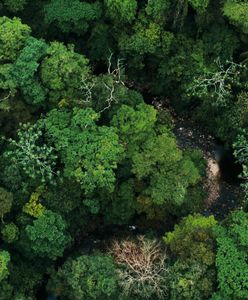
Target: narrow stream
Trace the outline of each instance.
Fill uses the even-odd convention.
[[[231,211],[237,208],[241,205],[242,193],[242,189],[240,188],[241,180],[239,177],[242,171],[242,166],[236,163],[235,158],[232,152],[232,149],[226,149],[221,143],[216,143],[214,149],[214,157],[218,165],[219,169],[219,190],[219,195],[209,208],[207,210],[209,214],[213,214],[217,219],[221,220]]]
[[[242,165],[235,163],[235,158],[232,153],[232,149],[227,147],[222,143],[191,121],[176,117],[174,120],[174,133],[177,139],[178,144],[181,149],[193,148],[201,150],[208,164],[207,173],[207,177],[203,183],[208,194],[206,201],[206,207],[204,208],[202,213],[206,216],[212,214],[219,220],[221,220],[232,210],[240,206],[240,201],[242,198],[242,192],[240,186],[241,182],[239,175],[242,171]]]

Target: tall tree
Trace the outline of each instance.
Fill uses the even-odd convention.
[[[167,233],[164,239],[165,243],[169,246],[171,252],[177,259],[170,271],[171,299],[208,299],[214,291],[215,269],[215,239],[214,228],[217,223],[213,216],[207,218],[198,214],[186,216],[179,224],[174,226],[174,231]]]
[[[224,298],[248,299],[248,265],[247,261],[248,257],[248,213],[241,211],[234,211],[228,218],[226,227],[219,226],[216,230],[217,238],[217,251],[216,260],[218,284],[219,290],[218,294]]]
[[[100,18],[101,16],[101,6],[98,1],[91,3],[86,2],[82,2],[78,0],[53,0],[48,4],[46,4],[44,9],[45,17],[45,23],[54,25],[58,27],[62,32],[67,33],[73,32],[79,35],[85,34],[87,30],[92,22]]]
[[[3,250],[1,251],[0,252],[0,281],[1,281],[6,278],[9,274],[8,263],[9,265],[10,260],[10,256],[8,252]]]
[[[86,193],[90,193],[97,188],[104,188],[113,192],[115,181],[115,175],[114,171],[117,167],[117,163],[122,159],[123,148],[119,142],[119,139],[115,129],[113,127],[99,126],[96,123],[100,115],[96,113],[90,108],[84,109],[74,108],[72,112],[60,110],[51,110],[45,121],[47,136],[59,152],[61,159],[64,164],[64,175],[79,182],[82,188]]]
[[[47,50],[47,54],[42,62],[41,67],[41,78],[42,82],[49,92],[49,101],[55,105],[62,100],[68,102],[82,98],[82,92],[81,87],[82,83],[82,79],[86,77],[89,73],[88,60],[84,56],[74,52],[74,46],[72,45],[66,46],[61,43],[57,42],[52,42]]]
[[[16,83],[17,86],[19,86],[24,95],[25,100],[29,103],[34,104],[32,105],[39,104],[44,104],[45,100],[45,92],[35,75],[39,66],[39,61],[46,52],[47,46],[43,40],[39,40],[32,37],[30,37],[26,42],[24,49],[22,49],[18,58],[14,64],[11,73],[12,77]]]
[[[118,291],[116,269],[112,258],[108,256],[98,255],[93,255],[89,256],[85,255],[74,259],[70,259],[54,274],[47,288],[50,290],[57,296],[64,300],[66,299],[85,300],[93,300],[102,299],[104,300],[117,299]]]
[[[19,53],[19,52],[24,46],[26,41],[30,34],[31,30],[31,29],[28,25],[22,24],[21,20],[17,18],[10,19],[7,17],[0,17],[0,62],[3,63],[13,62],[18,57]]]
[[[66,224],[60,215],[51,211],[45,210],[43,214],[39,216],[37,220],[34,220],[33,225],[28,225],[25,230],[28,240],[28,245],[33,251],[35,255],[45,258],[48,258],[53,260],[60,256],[62,256],[65,248],[69,243],[71,239],[66,230]]]

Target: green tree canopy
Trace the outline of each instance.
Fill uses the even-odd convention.
[[[231,23],[241,28],[244,33],[248,33],[248,22],[246,16],[248,12],[248,5],[247,1],[233,0],[226,0],[224,6],[223,10],[224,14],[229,20]]]
[[[170,271],[171,289],[171,295],[172,299],[206,299],[213,293],[215,276],[215,242],[214,227],[217,223],[213,216],[208,217],[204,217],[199,214],[189,215],[183,219],[179,224],[175,226],[173,231],[166,234],[164,240],[169,247],[171,252],[177,259]]]
[[[135,213],[137,204],[136,205],[134,182],[132,178],[127,181],[123,181],[119,186],[117,186],[113,194],[105,196],[107,198],[105,203],[104,200],[103,208],[106,222],[111,224],[111,223],[123,225],[121,224],[128,224],[131,219]]]
[[[66,232],[66,224],[62,217],[58,214],[48,210],[45,210],[43,214],[38,217],[38,219],[33,221],[33,225],[28,225],[25,230],[27,237],[29,241],[29,245],[35,254],[35,255],[46,258],[53,259],[53,260],[60,256],[62,256],[65,248],[71,240],[70,236]]]
[[[126,157],[131,160],[132,165],[131,170],[138,180],[146,182],[146,188],[143,188],[138,200],[141,211],[145,210],[148,214],[149,210],[153,211],[152,206],[163,206],[168,208],[171,206],[176,206],[180,207],[183,203],[189,186],[197,183],[200,179],[200,175],[198,170],[189,156],[183,156],[182,152],[177,146],[175,138],[166,126],[160,126],[156,124],[157,120],[156,111],[153,107],[145,104],[140,104],[135,108],[124,105],[118,110],[111,123],[118,130],[118,134],[122,143],[126,149]],[[144,207],[148,205],[148,210]],[[150,216],[155,215],[152,212]]]
[[[96,20],[100,18],[101,14],[101,6],[99,2],[90,3],[86,2],[82,2],[78,0],[52,0],[49,4],[45,5],[44,11],[45,15],[45,23],[54,25],[58,27],[62,32],[67,33],[74,32],[80,35],[84,34],[87,30],[91,22]]]
[[[195,261],[209,266],[213,265],[215,261],[215,257],[214,250],[215,240],[213,230],[214,227],[217,223],[213,216],[208,217],[204,217],[199,214],[191,215],[184,218],[179,224],[174,226],[174,231],[167,233],[164,239],[165,243],[169,246],[172,253],[178,256],[181,260],[191,262]]]
[[[13,62],[18,57],[19,53],[19,52],[24,46],[26,41],[30,34],[31,30],[29,26],[24,24],[22,24],[21,20],[18,18],[9,19],[8,17],[0,17],[0,62],[3,63]]]
[[[65,176],[73,179],[79,182],[82,188],[86,193],[90,193],[96,188],[104,188],[113,192],[115,180],[115,175],[114,171],[117,167],[117,164],[122,157],[123,149],[114,128],[105,126],[97,126],[96,122],[100,116],[90,108],[84,109],[74,108],[72,112],[53,110],[46,116],[45,123],[47,136],[55,146],[60,153],[61,159],[65,166],[64,171]]]
[[[95,299],[93,300],[101,299],[105,300],[116,299],[118,289],[117,282],[117,277],[114,263],[112,258],[108,256],[98,255],[93,255],[89,256],[85,255],[77,258],[68,260],[54,275],[51,280],[48,287],[54,294],[64,300],[66,299],[85,300]]]
[[[219,289],[221,294],[228,298],[248,299],[248,265],[247,261],[248,255],[248,213],[241,211],[235,211],[230,216],[228,220],[227,227],[218,226],[216,230],[217,238],[217,251],[216,260],[218,284]]]
[[[89,73],[88,60],[84,56],[74,52],[74,48],[72,45],[66,46],[61,43],[57,42],[52,42],[50,46],[47,50],[47,54],[43,61],[41,65],[41,78],[42,82],[49,92],[49,99],[51,102],[56,104],[60,101],[64,99],[67,101],[75,100],[82,97],[81,82],[82,78],[86,77]]]
[[[6,278],[9,274],[8,265],[10,261],[10,256],[8,252],[3,250],[1,251],[0,252],[0,281],[1,281]]]
[[[18,227],[13,223],[9,223],[4,225],[1,231],[3,240],[8,243],[12,243],[16,241],[18,239],[19,231]]]
[[[169,271],[170,289],[171,292],[170,297],[171,300],[186,300],[190,299],[195,300],[203,300],[208,299],[212,294],[214,290],[214,286],[215,274],[213,270],[209,270],[206,266],[198,262],[188,263],[177,261],[171,268]]]
[[[205,12],[207,7],[208,7],[210,0],[188,0],[189,4],[198,12],[201,13]]]
[[[120,37],[119,44],[120,49],[127,53],[143,56],[146,54],[153,54],[157,56],[163,56],[168,54],[173,38],[173,34],[162,29],[160,25],[154,22],[148,22],[150,23],[145,22],[142,25],[142,22],[137,22],[134,27],[134,34],[128,38],[127,34]]]
[[[118,22],[130,22],[134,20],[135,18],[137,7],[137,1],[135,0],[104,0],[104,3],[107,9],[107,14],[114,20]]]
[[[20,54],[13,66],[11,73],[13,79],[20,88],[24,95],[25,99],[28,103],[37,104],[44,103],[45,99],[45,92],[41,85],[38,81],[38,79],[34,77],[37,70],[39,66],[39,61],[46,52],[47,46],[43,40],[39,40],[32,37],[30,37],[26,42],[25,46],[20,53]]]

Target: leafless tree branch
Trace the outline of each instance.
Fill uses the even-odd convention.
[[[120,279],[120,283],[126,295],[130,295],[132,293],[137,293],[137,286],[139,286],[139,292],[143,294],[143,298],[148,287],[150,295],[155,295],[160,299],[164,299],[167,291],[166,278],[167,270],[165,262],[167,257],[160,244],[157,240],[146,239],[144,236],[139,236],[137,243],[129,239],[121,241],[114,241],[110,249],[110,253],[114,258],[117,264],[121,266],[118,272]]]

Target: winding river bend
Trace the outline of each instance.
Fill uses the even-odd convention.
[[[221,219],[232,210],[240,206],[240,199],[242,199],[242,191],[240,187],[241,180],[238,178],[242,171],[242,167],[236,163],[231,149],[227,147],[210,135],[206,133],[199,127],[189,120],[185,120],[178,117],[175,121],[174,133],[177,138],[178,146],[183,149],[188,148],[198,149],[202,151],[203,155],[207,162],[207,167],[206,178],[203,184],[207,193],[207,197],[205,202],[205,206],[202,213],[205,215],[213,214],[217,219]]]

